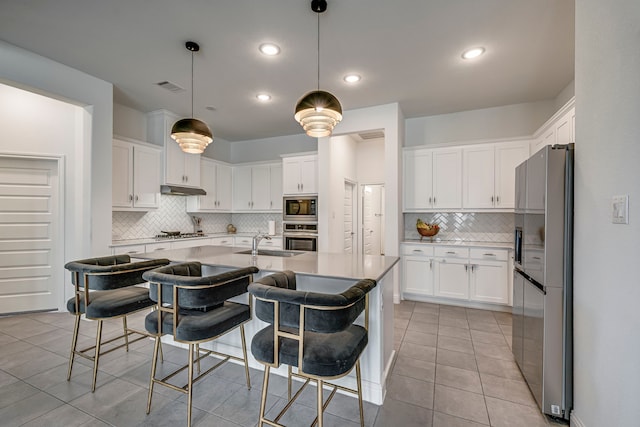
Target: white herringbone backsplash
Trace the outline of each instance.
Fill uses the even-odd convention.
[[[463,241],[508,243],[512,242],[514,225],[514,213],[475,213],[459,212],[457,213],[404,213],[404,220],[405,225],[404,230],[405,239],[419,239],[420,237],[416,229],[416,222],[419,217],[425,222],[438,224],[440,228],[437,238],[446,241]]]
[[[161,233],[161,231],[179,231],[184,233],[193,232],[193,224],[189,215],[186,211],[186,197],[181,196],[161,195],[159,209],[147,212],[112,212],[112,240],[124,240],[149,238]],[[282,233],[282,213],[262,214],[201,213],[196,215],[202,218],[201,228],[206,233],[226,232],[228,224],[233,223],[239,232],[268,232],[268,220],[274,220],[276,224],[276,233]]]

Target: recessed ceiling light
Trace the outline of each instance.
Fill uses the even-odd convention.
[[[269,94],[261,93],[257,95],[256,94],[256,98],[261,101],[264,102],[270,101],[272,98]]]
[[[480,56],[485,52],[485,48],[481,47],[477,47],[475,48],[469,49],[463,52],[462,54],[462,58],[465,59],[472,59],[476,58]]]
[[[273,56],[279,54],[280,50],[279,46],[276,45],[272,43],[264,43],[259,46],[259,50],[264,54],[269,56]]]
[[[355,83],[361,80],[361,76],[356,74],[349,74],[345,76],[344,77],[344,81],[348,83]]]

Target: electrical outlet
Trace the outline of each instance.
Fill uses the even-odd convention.
[[[560,405],[551,405],[551,411],[553,415],[561,415]]]
[[[629,196],[627,195],[612,196],[612,223],[617,224],[629,224],[628,213]]]

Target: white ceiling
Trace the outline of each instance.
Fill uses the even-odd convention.
[[[195,115],[209,123],[216,137],[234,141],[303,133],[293,118],[295,104],[302,95],[316,88],[317,15],[310,9],[310,0],[0,0],[0,39],[114,83],[114,101],[146,112],[164,108],[189,117],[191,57],[183,42],[194,39],[202,48],[195,56]],[[328,0],[328,10],[320,16],[321,47],[320,86],[337,96],[345,110],[397,102],[407,118],[549,99],[553,98],[574,79],[574,0]],[[464,48],[486,46],[486,54],[475,61],[463,61],[460,56]],[[257,49],[262,42],[274,42],[283,49],[277,57],[264,57]],[[155,83],[167,80],[185,88],[187,92],[175,93],[159,88]],[[348,72],[357,72],[364,77],[358,85],[347,85],[341,78]],[[258,102],[254,96],[261,91],[270,93],[274,98],[267,104]]]

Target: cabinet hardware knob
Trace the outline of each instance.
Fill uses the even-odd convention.
[[[133,201],[133,195],[130,194],[129,197],[129,201]]]
[[[419,249],[414,249],[413,252],[417,252],[422,253],[423,251]]]
[[[496,203],[499,203],[499,196],[496,196]]]
[[[469,265],[465,264],[465,271],[469,271],[468,270]]]
[[[435,207],[436,203],[436,197],[433,197],[433,204]]]
[[[486,253],[482,255],[485,256],[491,256],[495,257],[496,255],[492,253]]]
[[[448,251],[445,253],[450,254],[456,255],[457,253],[453,251]]]
[[[494,200],[494,196],[491,196],[491,201],[493,204]]]

